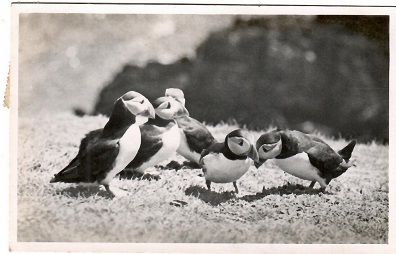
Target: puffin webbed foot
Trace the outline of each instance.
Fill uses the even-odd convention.
[[[119,197],[123,197],[128,195],[127,192],[119,190],[110,190],[109,186],[108,184],[104,184],[104,186],[106,190],[110,197],[111,198]]]

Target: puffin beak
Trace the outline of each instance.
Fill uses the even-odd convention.
[[[260,163],[259,158],[258,152],[257,151],[254,145],[251,145],[251,148],[249,153],[248,156],[249,157],[255,162],[255,164],[256,166],[256,163]]]
[[[266,152],[267,152],[273,149],[277,144],[278,143],[273,143],[275,144],[263,144],[263,146]]]
[[[148,112],[149,110],[149,116],[148,117],[152,119],[156,118],[155,117],[155,111],[154,107],[150,104],[149,108]]]
[[[257,169],[263,164],[260,163],[255,161],[254,164]]]
[[[138,115],[146,117],[153,119],[155,118],[155,110],[152,104],[146,99],[146,101],[145,102],[144,99],[141,101],[138,100],[140,109],[142,109],[142,113],[141,111]]]
[[[183,104],[184,107],[185,105],[185,99],[183,98],[179,98],[178,101]]]
[[[255,167],[258,169],[260,166],[261,168],[261,166],[266,160],[265,159],[261,160],[259,158],[259,160],[254,162]]]
[[[184,106],[180,104],[180,108],[181,106],[180,110],[178,110],[175,116],[177,117],[184,116],[189,116],[189,112],[188,111]]]
[[[150,109],[147,109],[141,112],[139,115],[153,119],[155,118],[155,113],[154,108],[150,107],[148,108]]]
[[[165,96],[169,96],[173,98],[184,105],[182,106],[185,106],[185,101],[184,94],[182,90],[178,88],[169,88],[165,90]]]

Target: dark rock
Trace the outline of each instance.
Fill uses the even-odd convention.
[[[147,97],[151,101],[152,101],[159,97],[164,95],[166,88],[171,87],[179,88],[185,90],[190,83],[190,74],[192,67],[192,63],[187,59],[184,58],[174,64],[164,65],[157,63],[149,63],[145,68],[129,65],[124,66],[123,70],[106,86],[103,89],[100,93],[95,106],[93,114],[102,114],[107,115],[111,114],[112,106],[116,99],[128,91],[133,90],[141,93]]]
[[[377,33],[370,33],[370,27],[375,30],[377,26],[369,26],[378,21],[382,30],[386,29],[389,21],[380,16],[367,16],[359,19],[359,27],[353,33],[353,23],[345,21],[356,17],[345,16],[338,23],[332,18],[330,22],[321,17],[311,21],[292,22],[293,17],[274,20],[267,18],[261,19],[237,20],[234,27],[211,35],[197,50],[197,58],[192,61],[185,59],[170,65],[152,63],[142,68],[127,65],[101,93],[94,113],[109,114],[114,100],[128,90],[137,90],[152,99],[163,95],[167,87],[178,87],[184,90],[186,98],[186,105],[193,117],[201,121],[216,123],[233,119],[240,124],[255,129],[263,129],[273,126],[284,128],[298,129],[305,132],[319,131],[326,135],[348,138],[357,138],[360,142],[374,139],[388,143],[389,103],[389,57],[386,50],[389,46],[388,36],[382,37]],[[364,23],[369,28],[363,29]]]

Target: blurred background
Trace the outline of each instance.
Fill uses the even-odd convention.
[[[377,141],[388,144],[389,127],[389,16],[263,16],[207,15],[51,14],[20,14],[19,75],[19,117],[39,117],[43,113],[56,114],[68,110],[80,116],[86,114],[110,114],[114,100],[129,90],[137,90],[152,100],[163,95],[167,87],[179,87],[185,92],[186,104],[192,117],[208,123],[231,122],[257,130],[273,127],[296,129],[309,133],[318,131],[329,136],[348,138],[356,138],[361,142]]]

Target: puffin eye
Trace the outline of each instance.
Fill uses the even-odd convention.
[[[276,147],[278,143],[274,143],[276,144],[264,144],[263,143],[262,148],[264,152],[268,152],[275,148]]]
[[[241,146],[243,146],[244,141],[243,140],[242,138],[238,144]]]
[[[142,104],[144,103],[144,99],[141,99],[143,100],[139,103]]]

